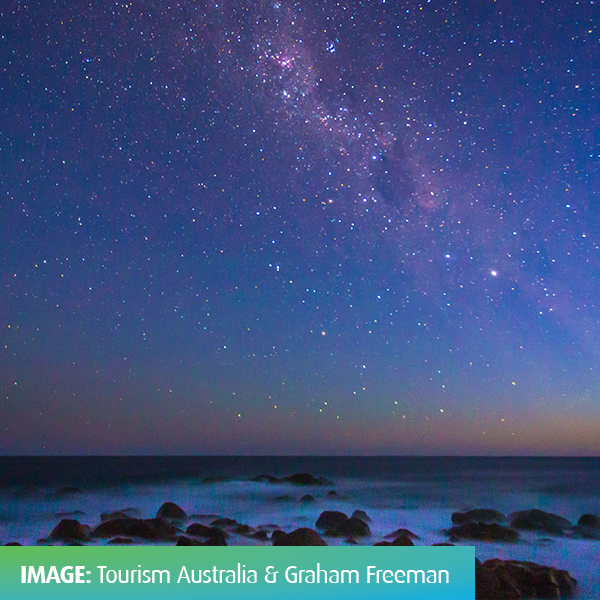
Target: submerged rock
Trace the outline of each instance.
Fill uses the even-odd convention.
[[[528,598],[561,599],[571,597],[575,592],[577,582],[567,571],[541,565],[531,562],[511,560],[490,559],[482,563],[476,560],[475,575],[475,600],[519,600]]]
[[[359,519],[366,523],[367,523],[371,522],[371,519],[370,519],[365,511],[356,509],[351,516]]]
[[[495,523],[480,523],[468,523],[453,527],[447,532],[450,539],[454,541],[461,539],[471,539],[483,541],[490,541],[513,542],[517,541],[520,537],[518,532],[502,525]]]
[[[518,511],[509,515],[510,521],[510,526],[516,529],[527,530],[542,531],[550,534],[561,535],[567,530],[572,528],[571,522],[560,516],[537,509],[530,509],[532,510]]]
[[[492,509],[474,509],[463,512],[453,512],[451,518],[453,524],[458,525],[472,522],[495,523],[503,523],[506,519],[505,515],[499,511]]]
[[[283,534],[274,535],[279,532],[273,532],[273,546],[327,546],[327,544],[320,536],[317,532],[309,528],[300,528],[288,533],[280,532]]]
[[[419,539],[419,536],[415,534],[411,531],[407,529],[403,528],[400,528],[385,536],[384,535],[385,539],[394,539],[401,535],[405,535],[414,540]]]
[[[320,485],[331,485],[332,482],[322,477],[316,478],[311,474],[307,473],[296,473],[296,474],[282,478],[281,481],[291,483],[297,485],[305,485],[309,486]]]

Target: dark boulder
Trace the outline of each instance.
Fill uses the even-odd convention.
[[[71,541],[75,540],[88,541],[90,540],[90,527],[80,523],[75,519],[62,519],[55,527],[50,534],[49,539],[54,540]]]
[[[250,537],[259,541],[267,541],[268,539],[268,535],[266,531],[260,530],[250,535]]]
[[[400,528],[385,536],[384,535],[385,539],[394,539],[401,535],[405,535],[409,537],[411,539],[415,540],[419,539],[419,536],[415,534],[411,531],[407,529],[403,528]]]
[[[110,520],[132,518],[128,514],[122,511],[116,511],[109,513],[105,512],[101,513],[100,517],[102,522]]]
[[[23,545],[17,542],[10,542],[3,545],[6,546],[21,546]]]
[[[101,538],[117,536],[130,537],[136,537],[151,540],[172,540],[176,539],[178,530],[168,522],[161,519],[148,519],[144,520],[132,518],[125,518],[106,521],[97,526],[92,532],[92,536]]]
[[[134,543],[134,541],[130,538],[121,537],[117,537],[112,539],[107,542],[108,545],[130,545]]]
[[[282,481],[279,478],[269,474],[262,474],[251,478],[250,481],[255,482],[279,483]]]
[[[402,534],[392,541],[382,541],[374,544],[374,546],[415,546],[412,540],[407,534]]]
[[[340,498],[339,494],[334,490],[331,490],[326,494],[326,498],[331,499],[336,499]]]
[[[277,529],[272,532],[271,536],[272,542],[273,540],[273,545],[281,545],[277,543],[282,540],[287,534],[283,531],[279,529]]]
[[[348,519],[348,517],[345,513],[338,511],[325,511],[320,514],[314,526],[318,529],[337,529],[341,528]]]
[[[288,533],[284,533],[275,537],[275,531],[273,535],[273,546],[327,546],[327,544],[320,536],[317,532],[309,528],[300,528]]]
[[[187,527],[186,532],[187,534],[205,538],[208,540],[213,540],[215,543],[209,545],[226,545],[226,539],[228,534],[223,530],[217,527],[209,527],[205,525],[197,523],[193,523]]]
[[[505,514],[493,509],[474,509],[463,512],[453,512],[451,518],[453,524],[458,525],[472,522],[495,523],[503,523],[506,519]]]
[[[186,536],[180,536],[177,541],[176,546],[204,546],[204,543],[193,539]]]
[[[582,526],[588,527],[596,529],[600,529],[600,517],[592,514],[583,514],[579,519],[577,525]]]
[[[182,521],[186,519],[187,515],[185,511],[179,506],[172,502],[164,502],[157,512],[156,518],[164,519],[170,521]]]
[[[567,530],[572,528],[572,524],[566,519],[560,516],[537,509],[513,512],[510,516],[510,526],[516,529],[526,530],[541,531],[551,534],[558,535],[562,535]]]
[[[355,510],[352,514],[351,516],[359,519],[366,523],[372,522],[371,521],[366,512],[362,510]]]
[[[238,523],[235,519],[225,518],[220,518],[213,520],[210,524],[211,526],[216,527],[223,527],[230,528],[234,527],[238,525]]]
[[[577,524],[572,531],[572,535],[577,538],[600,540],[600,517],[592,514],[585,514],[580,517]]]
[[[502,525],[495,523],[466,523],[466,524],[455,526],[448,530],[449,539],[454,541],[462,539],[471,539],[485,541],[516,542],[519,538],[519,533],[516,531]]]
[[[315,503],[316,501],[314,497],[312,495],[306,494],[300,498],[300,503],[305,504]]]
[[[236,534],[245,536],[249,536],[250,534],[254,532],[254,528],[253,528],[246,524],[240,524],[233,528],[233,533]]]
[[[490,559],[482,563],[476,560],[475,573],[475,600],[519,600],[527,598],[561,599],[571,597],[575,592],[577,581],[566,571],[530,562],[511,560]]]

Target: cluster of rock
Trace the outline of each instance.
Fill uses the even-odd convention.
[[[343,538],[346,544],[358,544],[357,539],[370,537],[369,517],[364,510],[356,510],[350,516],[340,511],[330,510],[322,511],[312,528],[303,527],[290,532],[283,531],[275,523],[255,527],[216,515],[189,515],[174,502],[164,502],[154,518],[144,519],[137,509],[132,508],[101,514],[101,523],[93,528],[71,517],[83,515],[81,511],[60,514],[63,518],[41,543],[61,542],[78,545],[98,539],[110,538],[107,543],[115,545],[134,544],[138,540],[174,543],[178,546],[226,546],[230,535],[239,535],[261,542],[270,542],[275,546],[327,546],[326,537]],[[507,516],[496,510],[479,508],[451,514],[452,527],[444,531],[450,541],[433,545],[450,545],[463,539],[490,542],[517,542],[520,538],[520,531],[534,531],[546,534],[600,540],[600,516],[584,514],[575,525],[563,517],[536,509],[515,512]],[[570,597],[576,589],[576,580],[566,571],[525,561],[492,559],[482,562],[476,560],[475,572],[476,600],[518,600],[528,598],[560,599]],[[274,483],[284,482],[307,486],[330,485],[330,481],[307,474],[297,474],[280,479],[262,474],[253,480]],[[412,546],[419,537],[408,529],[401,528],[392,532],[379,541],[374,546]],[[64,488],[60,493],[64,496],[80,493],[73,488]],[[303,504],[317,501],[313,496],[305,495],[300,499]],[[326,497],[337,498],[337,493],[333,490]],[[6,545],[20,545],[14,542]]]

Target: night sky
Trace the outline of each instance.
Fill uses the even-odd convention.
[[[600,5],[594,1],[425,0],[357,2],[262,0],[91,2],[3,0],[0,15],[0,454],[318,454],[599,455],[600,447]]]

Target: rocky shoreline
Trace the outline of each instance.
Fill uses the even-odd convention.
[[[118,509],[100,514],[100,522],[89,524],[83,522],[85,515],[81,510],[57,514],[60,520],[47,536],[38,540],[38,545],[83,545],[88,544],[131,545],[153,543],[181,546],[227,546],[229,540],[236,544],[286,546],[325,546],[334,539],[347,545],[366,544],[378,546],[419,546],[420,536],[402,527],[380,537],[373,534],[369,525],[371,520],[365,510],[357,509],[350,515],[338,510],[322,510],[313,526],[286,531],[274,523],[251,524],[241,523],[226,515],[204,514],[189,514],[174,502],[165,501],[152,518],[142,518],[141,511],[135,508]],[[511,544],[518,543],[523,532],[534,531],[543,534],[590,540],[600,540],[600,516],[584,513],[575,525],[564,517],[537,509],[521,510],[507,515],[488,507],[452,513],[450,526],[443,531],[448,540],[433,545],[468,544],[470,540]],[[572,597],[576,593],[577,582],[568,571],[534,562],[494,558],[483,561],[476,559],[475,573],[476,599],[515,599],[536,598],[559,599]],[[299,473],[283,478],[262,474],[249,481],[271,484],[286,483],[303,488],[319,489],[333,485],[330,481],[304,473]],[[305,505],[317,502],[316,494],[303,493],[298,499],[289,494],[274,499],[277,501]],[[78,495],[82,490],[71,487],[54,491],[56,497]],[[338,493],[333,489],[324,494],[325,499],[339,498]],[[222,480],[218,478],[204,481],[208,485]],[[7,546],[21,544],[8,541]]]

